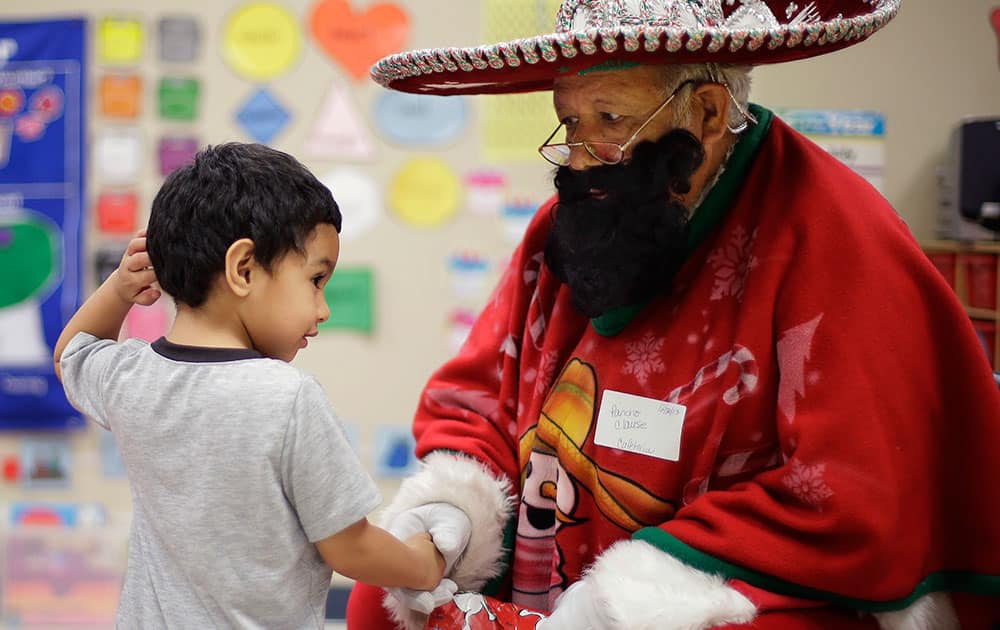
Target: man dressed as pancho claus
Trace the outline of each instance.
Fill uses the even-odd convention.
[[[393,55],[373,66],[373,79],[392,90],[441,95],[551,90],[559,125],[538,150],[555,169],[555,196],[541,207],[462,349],[432,376],[421,397],[413,426],[423,469],[404,482],[384,518],[400,537],[428,530],[449,563],[448,577],[434,592],[381,591],[357,584],[348,608],[349,628],[536,628],[543,630],[852,629],[986,629],[1000,619],[1000,391],[962,306],[891,207],[867,182],[748,97],[751,66],[822,55],[861,42],[891,21],[900,0],[566,0],[557,14],[556,33],[483,47],[430,49]]]

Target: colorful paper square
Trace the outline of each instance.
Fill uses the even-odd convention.
[[[331,329],[350,330],[370,334],[374,327],[374,315],[373,298],[374,290],[373,271],[369,268],[342,268],[338,267],[325,287],[325,297],[331,313],[329,319],[319,325],[320,329]]]
[[[169,77],[160,79],[158,86],[158,109],[160,117],[167,120],[179,120],[188,121],[193,120],[197,117],[200,86],[198,79]]]
[[[165,62],[184,63],[195,61],[199,52],[201,35],[198,23],[193,17],[183,16],[161,18],[158,25],[159,39],[159,54],[160,60]]]
[[[135,192],[104,192],[99,195],[97,201],[97,211],[98,227],[101,232],[116,234],[130,234],[135,232],[137,223],[138,198]]]
[[[98,57],[101,62],[112,64],[131,64],[136,62],[140,59],[144,41],[143,27],[139,20],[128,18],[105,18],[100,21],[98,28]]]
[[[99,132],[95,144],[94,152],[97,172],[103,183],[114,184],[130,184],[138,180],[141,166],[143,165],[143,144],[142,135],[137,127],[116,127],[105,129]]]
[[[171,138],[161,138],[158,145],[158,151],[159,171],[162,176],[168,175],[178,168],[192,162],[199,147],[198,139],[191,137],[173,137]]]
[[[99,85],[99,91],[100,109],[103,116],[118,118],[135,118],[140,114],[141,106],[142,80],[136,75],[107,75],[101,78]]]

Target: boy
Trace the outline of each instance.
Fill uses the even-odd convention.
[[[148,230],[131,241],[119,267],[70,319],[54,350],[55,367],[74,406],[114,433],[130,480],[134,510],[127,571],[118,613],[119,628],[321,628],[332,569],[351,578],[392,587],[434,589],[442,579],[445,563],[427,535],[402,542],[364,518],[381,500],[371,478],[362,470],[317,380],[288,364],[330,315],[323,294],[339,255],[340,210],[328,190],[293,157],[260,145],[230,143],[209,148],[167,178],[153,203]],[[150,305],[161,296],[160,288],[175,299],[177,316],[167,336],[151,344],[135,339],[115,343],[131,304]]]

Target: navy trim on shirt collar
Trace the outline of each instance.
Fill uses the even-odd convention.
[[[150,347],[158,354],[166,358],[176,361],[198,363],[214,363],[236,361],[250,359],[265,358],[260,352],[252,349],[224,348],[181,345],[170,342],[165,337],[161,337],[152,343]]]

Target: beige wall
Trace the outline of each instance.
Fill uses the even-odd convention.
[[[917,238],[933,238],[937,196],[935,168],[944,158],[950,131],[958,120],[967,115],[1000,115],[1000,68],[997,38],[989,23],[990,10],[999,4],[994,0],[903,0],[899,14],[889,26],[865,43],[834,54],[810,60],[757,69],[752,93],[757,101],[771,106],[873,109],[887,115],[886,162],[886,195],[910,226]]]
[[[758,69],[752,98],[767,106],[871,109],[887,114],[886,193],[919,238],[932,237],[937,194],[934,171],[943,156],[951,127],[965,114],[1000,114],[1000,72],[996,40],[987,18],[995,0],[904,0],[899,18],[866,44],[818,59]],[[462,215],[439,231],[414,230],[388,218],[365,237],[344,247],[342,264],[370,264],[375,268],[378,291],[376,335],[325,334],[296,360],[297,365],[318,375],[343,417],[362,424],[365,439],[374,423],[407,423],[425,378],[448,354],[442,306],[449,303],[444,256],[459,248],[477,249],[497,259],[510,249],[501,237],[499,226],[481,218]],[[152,157],[156,137],[171,130],[194,130],[204,143],[245,138],[233,122],[233,112],[255,89],[222,64],[218,31],[227,13],[239,4],[233,0],[145,0],[141,3],[122,0],[5,0],[0,6],[0,19],[84,14],[93,18],[118,13],[142,17],[150,30],[164,14],[194,14],[201,17],[205,35],[201,62],[196,66],[167,66],[156,61],[154,33],[150,33],[141,69],[146,79],[146,108],[141,120],[150,157],[142,187],[147,205],[159,184]],[[336,70],[306,36],[302,57],[289,73],[269,83],[269,89],[297,114],[289,129],[274,143],[276,147],[299,155],[304,137]],[[403,0],[413,22],[412,47],[478,44],[480,6],[478,2],[446,0]],[[27,494],[9,485],[0,485],[0,496],[7,499],[102,500],[127,515],[128,493],[124,482],[100,479],[93,430],[74,438],[78,476],[72,490]],[[165,124],[154,116],[152,94],[157,78],[170,73],[198,75],[203,81],[202,116],[192,125]],[[473,98],[470,132],[450,147],[432,152],[461,173],[481,161],[475,126],[479,102]],[[511,194],[537,197],[548,189],[546,165],[540,161],[504,166],[511,178]],[[382,143],[376,163],[364,165],[384,187],[409,153]],[[355,98],[364,114],[380,89],[369,83],[357,85]],[[304,19],[313,3],[309,0],[288,0],[280,3]],[[0,457],[17,448],[11,436],[0,436]],[[332,161],[304,160],[319,174],[335,165]],[[104,70],[94,63],[89,71],[91,86]],[[110,124],[94,114],[90,130]],[[90,246],[103,241],[92,230]]]

